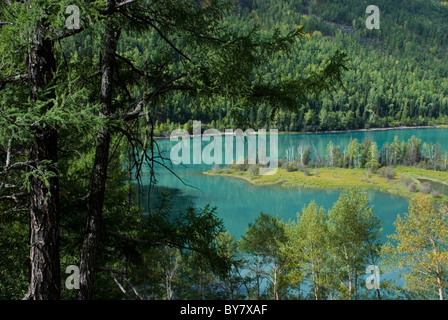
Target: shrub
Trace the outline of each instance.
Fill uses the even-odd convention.
[[[247,171],[250,176],[251,177],[258,176],[259,174],[259,169],[258,165],[249,165],[248,169]]]
[[[298,167],[295,163],[291,162],[292,163],[287,162],[283,162],[281,166],[282,168],[288,172],[297,171],[298,171]]]
[[[244,159],[244,163],[241,163],[239,164],[235,162],[230,165],[230,168],[242,172],[247,171],[248,167],[249,167],[247,159]]]
[[[426,183],[421,183],[420,187],[420,191],[425,194],[429,194],[431,190],[431,184],[428,182],[424,182]]]
[[[440,193],[438,191],[434,190],[431,192],[432,197],[436,198],[439,197]]]
[[[407,186],[412,182],[412,179],[404,176],[401,176],[401,179],[400,179],[403,184]]]
[[[417,189],[415,184],[414,183],[410,183],[408,186],[408,190],[411,192],[416,192]]]
[[[394,179],[395,175],[395,172],[393,168],[391,167],[383,167],[378,170],[378,174],[382,177],[387,178],[385,179],[390,180]]]

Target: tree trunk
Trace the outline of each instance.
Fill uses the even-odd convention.
[[[24,299],[37,300],[60,299],[60,264],[59,241],[59,181],[56,166],[58,159],[58,129],[47,126],[36,125],[31,127],[35,139],[34,144],[30,147],[29,160],[33,163],[33,167],[36,172],[30,179],[30,282],[27,294]],[[53,49],[54,43],[44,37],[48,29],[43,21],[39,21],[37,26],[31,38],[31,45],[29,53],[29,61],[30,95],[32,101],[37,101],[39,93],[46,89],[52,80],[56,66]],[[54,98],[54,90],[52,90],[40,100]],[[49,102],[44,112],[52,108],[52,104]]]
[[[92,170],[88,211],[87,224],[82,250],[80,268],[80,287],[77,298],[81,300],[91,300],[93,297],[93,290],[97,255],[100,242],[102,223],[103,206],[105,194],[110,148],[111,134],[109,130],[106,126],[102,126],[97,136],[97,143],[94,162]],[[102,56],[101,102],[100,117],[107,117],[111,114],[112,104],[112,84],[115,62],[115,54],[120,31],[115,31],[111,22],[106,26],[105,39]],[[110,1],[107,5],[111,5]]]

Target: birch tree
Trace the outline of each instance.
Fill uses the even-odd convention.
[[[446,205],[441,205],[437,208],[426,195],[420,193],[410,201],[409,210],[403,216],[399,215],[394,223],[395,232],[389,236],[390,241],[384,245],[381,253],[390,269],[395,271],[405,280],[404,289],[416,298],[447,300],[448,276],[448,210]]]
[[[381,221],[373,215],[373,209],[369,204],[367,196],[365,192],[360,192],[353,188],[343,192],[328,214],[329,246],[330,259],[333,271],[332,276],[333,287],[337,288],[343,298],[351,300],[359,298],[359,292],[362,282],[360,278],[360,274],[365,274],[366,266],[372,264],[372,257],[378,256],[377,251],[379,247],[379,238],[381,230]]]

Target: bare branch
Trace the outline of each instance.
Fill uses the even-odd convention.
[[[16,81],[23,81],[28,79],[29,78],[28,74],[17,74],[4,78],[0,78],[0,89],[3,89],[5,85]]]
[[[8,22],[0,21],[0,27],[4,26],[5,25],[13,25],[13,23]]]
[[[7,167],[4,167],[2,172],[0,172],[0,174],[4,174],[7,171],[16,170],[20,170],[28,167],[34,169],[33,164],[35,163],[32,161],[28,161],[26,162],[18,162],[11,165]]]
[[[118,9],[127,5],[135,2],[139,0],[126,0],[124,1],[123,1],[115,5],[117,6],[114,6]]]
[[[119,287],[122,292],[128,297],[130,297],[129,296],[126,289],[120,284],[118,280],[115,276],[116,275],[120,276],[132,290],[134,294],[139,300],[143,300],[143,299],[136,289],[130,282],[127,278],[126,274],[118,270],[106,267],[101,266],[96,268],[99,269],[97,270],[109,272],[116,283]]]
[[[147,23],[156,30],[156,31],[169,46],[177,53],[189,61],[192,62],[192,60],[187,56],[170,41],[158,27],[151,22],[152,21],[147,20]]]
[[[10,200],[15,202],[16,203],[20,203],[21,201],[19,200],[29,196],[30,194],[27,192],[23,192],[21,193],[14,194],[12,195],[4,196],[0,197],[0,201],[5,200]]]

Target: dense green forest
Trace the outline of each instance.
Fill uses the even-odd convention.
[[[259,26],[259,34],[275,28],[282,30],[303,26],[305,33],[305,39],[293,54],[273,57],[269,65],[260,67],[266,80],[274,83],[281,77],[300,78],[323,66],[336,47],[348,53],[348,70],[343,76],[344,85],[332,93],[310,98],[293,111],[280,111],[272,118],[273,105],[261,104],[251,110],[237,109],[253,128],[277,128],[282,131],[319,131],[417,125],[448,124],[447,74],[446,53],[447,40],[446,36],[448,7],[445,2],[437,1],[337,1],[313,0],[257,1],[240,1],[237,10],[237,15],[228,22],[240,30],[249,30],[254,26]],[[186,101],[180,96],[174,96],[170,104],[160,108],[158,127],[160,134],[194,119],[199,120],[221,130],[238,126],[232,116],[235,106],[228,101],[214,104],[198,105],[192,103],[189,111],[182,108]],[[380,11],[380,30],[368,30],[364,24],[368,14],[364,13],[369,4],[378,4]],[[186,124],[185,128],[191,128],[192,124]]]
[[[378,241],[381,225],[373,215],[365,193],[347,189],[327,213],[312,202],[291,222],[287,223],[263,212],[238,241],[226,232],[212,205],[172,213],[171,199],[162,197],[158,209],[146,213],[138,202],[143,180],[151,186],[156,183],[155,169],[165,166],[154,138],[180,126],[189,129],[195,119],[217,129],[244,128],[277,128],[283,131],[339,130],[404,125],[447,124],[448,105],[445,54],[448,8],[445,1],[381,1],[381,30],[365,30],[367,1],[320,1],[134,0],[76,1],[80,11],[80,28],[68,29],[66,23],[69,0],[15,1],[0,1],[0,299],[54,300],[59,299],[347,299],[412,298],[445,299],[447,295],[446,262],[446,206],[435,207],[423,194],[412,200],[407,215],[397,219],[395,236],[382,248]],[[341,166],[417,165],[446,170],[446,157],[435,144],[425,149],[416,139],[405,142],[395,141],[381,151],[368,153],[369,148],[353,140]],[[366,290],[359,276],[381,256],[392,267],[410,270],[409,287],[401,288],[385,281],[382,290]],[[79,266],[79,289],[71,290],[67,283],[66,266]],[[335,151],[325,160],[336,163],[342,156]],[[428,271],[422,278],[421,268]]]

